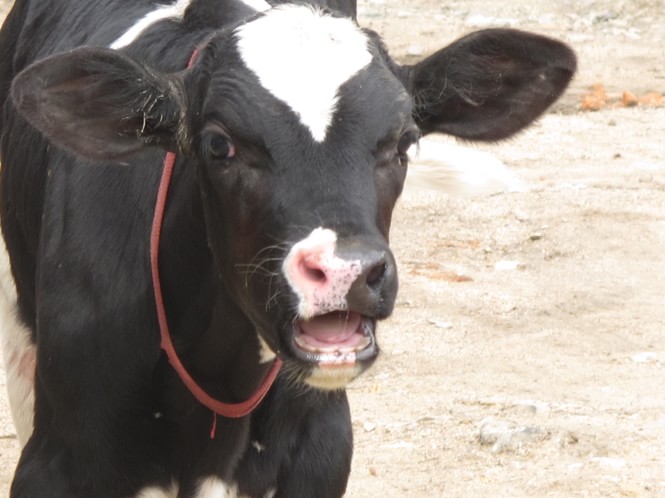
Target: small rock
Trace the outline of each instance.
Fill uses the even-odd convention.
[[[625,460],[619,458],[601,457],[591,457],[591,461],[596,463],[603,467],[615,469],[619,469],[625,467],[626,463]]]
[[[532,241],[537,241],[542,239],[543,238],[543,234],[538,232],[530,235],[529,239]]]
[[[495,271],[510,271],[521,270],[526,268],[526,266],[518,261],[510,260],[502,260],[504,261],[499,261],[495,263]]]
[[[647,493],[644,492],[649,490],[648,487],[641,486],[637,484],[627,483],[621,486],[620,492],[621,496],[637,496],[635,497],[643,496]]]
[[[518,24],[518,20],[514,18],[507,18],[491,17],[478,14],[469,16],[465,21],[466,26],[477,27],[500,26],[509,27]]]
[[[579,442],[579,436],[572,432],[566,431],[559,435],[558,439],[559,447],[563,448],[580,443]]]
[[[371,422],[367,421],[363,423],[363,428],[365,432],[371,432],[375,430],[377,425]]]
[[[644,106],[661,107],[665,104],[665,95],[661,94],[657,92],[649,92],[639,97],[639,104]]]
[[[427,321],[438,328],[445,329],[449,329],[453,328],[453,324],[449,322],[436,319],[428,319]]]
[[[594,24],[605,23],[612,20],[616,19],[618,16],[617,12],[612,11],[608,11],[603,13],[602,13],[595,16],[592,21]]]
[[[631,357],[632,361],[638,363],[648,363],[653,362],[658,360],[658,354],[654,352],[643,352],[636,354]]]
[[[583,94],[581,108],[585,111],[598,111],[606,106],[608,97],[605,87],[601,83],[592,84],[590,91],[584,95]]]
[[[496,453],[513,450],[519,448],[523,443],[542,439],[545,433],[541,428],[537,427],[521,426],[511,421],[488,418],[481,425],[479,433],[479,441],[481,445],[492,445],[492,452]]]
[[[517,220],[521,222],[525,222],[530,220],[530,216],[526,212],[520,211],[514,211],[513,214]]]
[[[422,47],[415,45],[410,45],[412,46],[407,47],[406,52],[408,56],[421,56],[424,54],[424,50]]]
[[[378,447],[381,449],[406,449],[404,450],[412,449],[414,448],[414,444],[405,441],[400,439],[394,442],[388,443],[383,444]]]
[[[626,107],[633,107],[638,105],[638,96],[633,93],[629,91],[624,91],[622,97],[622,105]]]

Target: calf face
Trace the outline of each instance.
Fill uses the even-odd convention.
[[[388,55],[376,34],[360,30],[354,22],[307,6],[281,6],[262,13],[236,28],[215,32],[200,50],[192,67],[178,74],[162,74],[113,49],[83,48],[48,58],[27,68],[13,82],[13,97],[19,111],[54,144],[89,159],[122,160],[144,146],[159,146],[177,152],[187,168],[196,168],[209,245],[225,291],[254,326],[262,341],[264,361],[278,354],[296,378],[320,388],[340,388],[370,365],[378,354],[375,323],[391,314],[397,290],[397,270],[387,243],[392,212],[407,173],[407,152],[421,134],[437,131],[475,140],[496,140],[510,136],[531,122],[561,94],[575,71],[575,59],[570,49],[553,40],[512,30],[489,30],[468,36],[413,66],[399,66]]]

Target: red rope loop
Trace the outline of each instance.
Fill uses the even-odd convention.
[[[211,410],[214,414],[211,438],[214,438],[217,414],[228,418],[238,418],[248,415],[261,403],[276,379],[282,364],[281,360],[275,359],[272,366],[262,383],[249,399],[239,403],[225,403],[215,399],[206,393],[196,382],[186,370],[176,352],[172,342],[164,307],[159,270],[159,246],[167,196],[176,160],[176,154],[168,151],[163,164],[163,170],[157,197],[150,240],[150,259],[157,314],[160,329],[161,347],[167,355],[169,362],[188,389],[199,402]],[[188,67],[192,65],[198,53],[197,49],[192,55]]]

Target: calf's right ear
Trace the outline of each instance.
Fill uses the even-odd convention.
[[[58,147],[91,160],[107,160],[120,159],[147,145],[155,145],[171,150],[178,149],[185,136],[181,110],[184,105],[184,90],[178,76],[159,74],[139,64],[129,57],[111,49],[85,47],[54,55],[33,64],[17,75],[12,84],[12,99],[18,111],[37,129]]]

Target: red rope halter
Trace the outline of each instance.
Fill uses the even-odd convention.
[[[248,415],[261,403],[274,382],[282,365],[281,359],[276,358],[271,368],[260,386],[249,399],[239,403],[225,403],[215,399],[205,392],[196,382],[187,371],[178,356],[172,342],[164,307],[159,271],[159,264],[158,260],[160,237],[168,192],[176,159],[176,153],[168,152],[164,160],[163,169],[156,202],[150,241],[150,257],[152,276],[158,320],[160,329],[161,347],[168,357],[169,362],[185,385],[197,400],[213,412],[213,426],[211,432],[211,439],[215,436],[216,414],[229,418],[238,418]],[[191,56],[188,67],[191,67],[198,54],[198,49]]]

